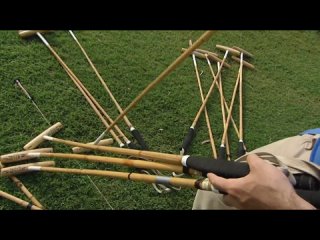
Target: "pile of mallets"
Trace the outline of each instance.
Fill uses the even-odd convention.
[[[87,144],[51,137],[62,126],[59,122],[42,133],[23,148],[28,151],[2,155],[0,161],[4,164],[35,158],[48,158],[71,159],[95,162],[116,164],[141,169],[146,173],[150,170],[155,175],[147,174],[85,169],[63,168],[54,167],[54,161],[31,163],[7,167],[1,166],[1,176],[8,176],[26,193],[25,188],[15,176],[23,173],[43,171],[45,172],[87,175],[91,182],[97,189],[101,193],[89,176],[102,176],[149,183],[153,184],[159,192],[182,187],[214,191],[214,188],[205,177],[208,171],[227,178],[238,178],[248,174],[249,168],[247,163],[226,161],[226,158],[230,159],[230,153],[229,142],[227,133],[230,121],[232,122],[239,139],[239,158],[246,152],[243,139],[242,102],[243,66],[253,69],[252,65],[242,59],[244,55],[252,58],[251,54],[237,47],[230,48],[225,46],[217,45],[218,49],[226,51],[222,60],[216,54],[210,51],[200,49],[201,44],[209,39],[214,32],[210,31],[206,32],[194,43],[190,42],[189,49],[183,49],[183,53],[152,82],[131,102],[127,108],[122,109],[105,82],[100,75],[85,51],[73,33],[69,32],[77,43],[100,81],[121,114],[114,120],[110,117],[79,79],[58,55],[45,39],[39,31],[19,31],[20,37],[26,37],[37,35],[58,61],[107,129],[93,142]],[[147,145],[139,132],[133,126],[126,115],[145,95],[183,62],[190,55],[192,56],[202,103],[181,149],[181,155],[163,153],[148,151]],[[209,158],[185,155],[191,142],[195,135],[195,127],[203,111],[205,112],[211,145],[213,158]],[[220,102],[223,119],[223,125],[224,129],[218,157],[216,149],[206,106],[207,102],[216,86],[220,94]],[[221,74],[223,67],[228,67],[226,60],[229,53],[234,54],[232,58],[240,63],[238,74],[230,104],[227,103],[223,93]],[[213,80],[208,93],[204,96],[199,73],[197,66],[196,58],[206,59]],[[60,143],[74,147],[74,154],[54,153],[51,148],[41,149],[35,149],[45,140]],[[310,197],[310,191],[300,189],[314,190],[320,188],[318,183],[312,179],[305,184],[296,183],[297,192],[303,197],[318,206]],[[31,209],[42,209],[42,205],[28,192],[28,196],[33,204],[26,202],[22,200],[1,192],[1,196],[5,197]],[[100,151],[131,156],[130,159],[83,154],[79,154],[90,150]],[[135,146],[116,124],[123,119],[140,147]],[[239,95],[239,128],[232,117],[232,111],[237,91]],[[47,123],[51,125],[18,79],[16,83],[33,103],[41,114]],[[165,176],[159,171],[167,171],[179,174],[186,174],[197,178],[188,178]],[[108,131],[117,143],[120,147],[111,147],[112,139],[101,140]],[[212,60],[217,62],[217,73],[215,74],[211,64]]]

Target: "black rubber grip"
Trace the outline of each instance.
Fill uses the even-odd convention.
[[[148,150],[149,148],[144,139],[143,138],[142,134],[136,129],[133,129],[131,132],[132,135],[137,141],[141,147],[142,150]]]
[[[196,135],[195,129],[191,128],[189,128],[188,133],[184,139],[182,146],[180,150],[184,149],[184,156],[187,153],[190,146],[192,142]]]
[[[320,209],[320,191],[312,191],[304,190],[298,189],[300,190],[296,190],[296,193],[302,198],[311,204],[318,209]]]
[[[220,160],[224,160],[225,162],[226,158],[226,148],[221,146],[220,146],[218,159]]]
[[[242,142],[238,142],[238,153],[237,158],[238,158],[246,154],[246,151],[244,147],[244,143]]]
[[[295,188],[300,189],[306,189],[314,191],[320,190],[320,182],[314,177],[308,174],[298,174],[294,175],[296,182]]]
[[[141,150],[141,148],[137,145],[132,142],[131,141],[128,145],[127,143],[127,147],[131,149]]]
[[[207,176],[205,175],[210,172],[222,177],[227,178],[238,178],[246,176],[249,172],[249,167],[247,163],[234,162],[217,159],[203,157],[195,156],[189,156],[186,162],[187,166],[188,167],[197,170],[203,173],[203,176]]]

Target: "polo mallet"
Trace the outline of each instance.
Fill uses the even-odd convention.
[[[212,151],[212,156],[215,158],[217,158],[217,153],[216,151],[214,139],[211,127],[211,125],[208,112],[206,106],[204,110],[206,122],[208,130],[209,137]],[[197,65],[196,57],[194,51],[192,54],[193,63],[195,71],[197,82],[199,89],[201,100],[202,104],[204,100],[204,96],[201,81]],[[185,151],[182,151],[182,154],[186,154],[185,148],[181,148]],[[189,46],[193,45],[192,44],[192,42],[190,39],[189,41]],[[195,130],[192,128],[190,128],[190,130]]]
[[[250,53],[240,48],[236,47],[235,49],[240,49],[241,51],[240,59],[234,56],[231,58],[240,63],[241,71],[239,85],[239,136],[238,153],[237,158],[238,158],[246,154],[246,148],[244,143],[243,130],[243,67],[246,67],[252,70],[254,70],[255,69],[253,65],[243,60],[244,55],[251,57],[253,57],[254,56]]]
[[[219,91],[220,96],[222,96],[223,102],[225,109],[227,112],[228,114],[229,112],[230,111],[227,103],[224,97],[223,90],[218,83],[217,81],[216,84],[216,85]],[[214,73],[211,63],[209,59],[207,59],[208,65],[210,69],[211,75],[212,73],[212,78],[214,79],[216,75]],[[237,134],[238,137],[239,135],[239,131],[237,125],[236,125],[232,116],[231,114],[231,121],[235,130]],[[221,68],[220,62],[219,65]],[[219,74],[219,78],[220,80],[220,76]]]
[[[184,153],[183,147],[188,146],[194,137],[194,129],[201,115],[201,114],[205,107],[208,100],[212,93],[214,89],[214,87],[218,79],[218,75],[221,72],[222,68],[218,68],[218,73],[214,78],[211,85],[209,90],[200,108],[197,113],[191,126],[188,134],[183,143],[183,146],[181,152],[180,152],[182,156]],[[222,64],[223,66],[228,54],[228,52],[227,51],[223,59]]]
[[[38,146],[44,141],[42,136],[47,135],[52,135],[58,132],[64,126],[59,122],[51,126],[51,124],[49,120],[48,120],[40,109],[35,102],[33,98],[22,85],[20,81],[21,80],[16,79],[15,81],[14,79],[14,84],[19,87],[22,91],[32,103],[45,121],[50,127],[33,139],[29,142],[23,147],[25,150],[29,150],[34,149]]]
[[[125,149],[116,147],[104,146],[100,146],[87,144],[46,136],[45,138],[50,141],[67,145],[72,146],[77,146],[99,151],[104,152],[133,156],[137,158],[147,159],[172,165],[183,166],[184,173],[189,174],[189,170],[192,169],[202,173],[203,176],[210,172],[217,174],[219,176],[227,178],[237,178],[245,176],[249,173],[249,167],[247,163],[243,162],[226,161],[220,159],[214,160],[212,158],[197,156],[184,155],[184,156],[172,154],[148,151],[131,149]],[[316,190],[320,190],[320,182],[313,176],[309,175],[308,181],[306,181],[301,178],[299,178],[299,174],[297,174],[296,181],[291,181],[295,186],[300,189]],[[263,153],[257,153],[260,157],[268,160]],[[280,167],[280,169],[285,173],[289,171]],[[42,153],[45,154],[51,154],[49,153]]]
[[[117,101],[109,88],[106,83],[104,79],[103,79],[93,63],[84,49],[74,34],[70,29],[69,32],[79,47],[89,63],[91,67],[97,76],[103,86],[107,92],[114,103],[120,114],[124,111],[123,110]],[[126,114],[123,118],[124,122],[125,122],[134,138],[135,138],[141,147],[147,151],[148,147],[143,138],[141,134],[133,125],[129,120]]]
[[[55,52],[44,38],[40,35],[40,37],[50,50],[59,62],[81,92],[93,109],[100,118],[106,127],[108,127],[109,126],[104,117],[112,123],[112,120],[102,107],[100,105],[90,93],[72,71]],[[124,139],[128,147],[131,148],[137,149],[137,148],[125,135],[116,124],[115,128]],[[171,190],[166,187],[167,186],[158,185],[160,186],[153,185],[153,186],[157,192],[162,193],[163,191],[167,192]],[[118,137],[117,135],[114,136],[115,140],[119,143],[120,141],[120,147],[124,147],[124,145]],[[156,174],[162,174],[156,170],[151,170]],[[92,143],[96,145],[96,142]],[[159,189],[162,188],[163,190]]]
[[[5,192],[0,190],[0,196],[17,204],[25,208],[32,210],[42,210],[41,208],[37,206],[23,200],[19,198]]]
[[[45,121],[50,125],[51,125],[50,121],[48,120],[37,105],[34,101],[34,99],[27,91],[22,85],[20,80],[15,80],[14,82],[23,92],[33,104],[39,112]],[[111,139],[105,139],[100,141],[99,145],[109,145],[113,143],[113,140]],[[74,151],[78,153],[85,151],[82,149],[75,149]],[[30,145],[27,145],[26,149],[30,149],[29,146]],[[58,129],[60,130],[60,123]],[[40,138],[35,138],[38,139],[42,139]],[[36,141],[37,143],[37,140],[33,140]],[[62,125],[61,126],[62,128]]]
[[[220,96],[220,104],[222,115],[223,127],[225,130],[226,126],[226,119],[225,108],[223,103],[224,97],[223,90],[223,86],[221,76],[221,74],[219,74],[219,87],[218,85]],[[228,135],[226,137],[226,151],[227,159],[230,160],[231,160],[231,156],[229,144]],[[219,61],[217,64],[217,67],[219,70],[220,66]]]
[[[13,181],[13,182],[20,190],[22,192],[28,197],[33,204],[34,205],[41,209],[45,208],[42,205],[33,195],[25,186],[18,178],[14,176],[9,176],[10,180]],[[4,168],[4,166],[0,161],[0,169]],[[29,156],[28,156],[29,159],[34,158]],[[41,150],[40,151],[41,153]]]
[[[44,172],[61,173],[100,176],[140,182],[161,184],[166,185],[171,185],[171,186],[188,188],[219,192],[219,190],[214,188],[208,180],[209,179],[195,179],[159,176],[135,173],[119,172],[99,170],[80,169],[60,168],[53,167],[33,166],[28,166],[23,169],[23,173],[32,172],[37,172],[42,171]],[[220,160],[212,161],[212,159],[208,162],[210,162],[212,166],[215,166],[212,172],[216,173],[218,175],[228,178],[238,178],[246,176],[249,172],[248,164],[244,163],[233,162]],[[316,207],[320,207],[320,191],[309,191],[300,189],[296,189],[297,194]],[[21,167],[16,173],[14,169],[11,170],[10,174],[20,174],[21,172]],[[94,147],[98,147],[107,148],[107,147],[92,145],[87,146]],[[319,181],[317,186],[319,188]],[[198,162],[200,160],[195,160]],[[216,170],[217,172],[213,171]]]
[[[234,103],[236,91],[238,88],[239,83],[240,79],[240,70],[239,68],[238,74],[235,85],[232,98],[230,105],[228,116],[224,127],[224,131],[223,134],[219,151],[219,158],[223,160],[225,160],[227,155],[226,150],[226,141],[228,129],[231,118],[232,111]],[[239,56],[240,54],[240,52],[232,48],[217,44],[216,47],[221,50],[226,52],[230,52],[232,55],[236,55]]]
[[[173,62],[153,81],[136,97],[110,125],[105,131],[106,132],[110,131],[118,121],[122,119],[131,109],[135,107],[140,100],[151,90],[158,84],[167,76],[177,68],[194,50],[200,46],[205,42],[213,35],[213,31],[206,31],[205,33],[200,36],[200,37],[192,46],[188,48],[188,50],[183,53]]]
[[[62,60],[52,48],[49,44],[41,34],[42,31],[22,30],[20,30],[19,33],[20,37],[24,38],[29,37],[36,35],[40,38],[40,39],[49,49],[52,53],[58,60],[59,62],[67,72],[70,77],[74,73],[69,73],[68,69],[71,71],[64,63]],[[71,78],[79,89],[83,94],[96,113],[103,122],[104,124],[109,126],[107,122],[104,120],[102,116],[95,107],[95,106],[89,99],[88,101],[89,98],[84,92],[79,85],[79,84],[75,83],[78,82],[73,78]],[[110,133],[118,143],[120,146],[124,146],[124,144],[122,142],[114,132],[115,131],[110,132]]]
[[[112,120],[98,103],[84,86],[81,82],[72,71],[64,62],[39,32],[35,32],[32,34],[36,34],[48,48],[62,66],[72,80],[81,92],[100,119],[107,129],[109,125],[107,122],[104,118],[105,116],[112,124]],[[127,138],[117,126],[115,126],[115,128],[120,134],[124,139],[129,147],[134,148],[136,148],[132,142]],[[124,145],[118,137],[113,131],[110,131],[115,140],[119,143],[120,147],[123,147]],[[99,138],[103,136],[105,132],[101,134]],[[95,145],[97,140],[101,141],[98,138],[94,143]],[[29,32],[28,36],[32,35]],[[161,191],[157,189],[155,189],[159,192]],[[20,36],[24,38],[24,35]],[[164,189],[167,190],[167,188]],[[103,114],[104,116],[101,115]]]

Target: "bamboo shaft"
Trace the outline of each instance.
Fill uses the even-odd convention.
[[[206,122],[207,125],[210,142],[211,147],[212,151],[212,154],[215,159],[217,159],[217,153],[216,149],[213,135],[211,127],[211,125],[208,112],[206,106],[204,110]],[[196,58],[194,54],[192,54],[193,61],[198,85],[200,93],[201,100],[202,104],[204,100],[204,96],[201,81],[197,65]],[[192,42],[190,42],[190,45],[192,45]]]
[[[223,86],[221,76],[221,74],[219,74],[219,84],[218,88],[221,88],[219,89],[220,95],[220,105],[222,113],[222,116],[224,131],[226,127],[226,121],[225,108],[223,104],[224,95],[223,92]],[[228,135],[226,137],[226,151],[228,159],[229,161],[230,155],[230,149]],[[217,64],[218,68],[220,68],[220,64],[218,62]]]
[[[229,107],[224,97],[222,90],[218,84],[216,82],[217,87],[219,91],[221,97],[221,93],[223,97],[223,100],[225,108],[226,109],[228,114],[230,113]],[[232,116],[232,113],[231,115],[231,120],[235,130],[238,137],[240,136],[239,133],[239,131],[237,125],[236,125],[234,120]],[[214,73],[212,66],[210,61],[207,60],[208,64],[209,67],[213,78],[217,77],[216,76]]]
[[[7,193],[0,190],[0,196],[11,201],[16,203],[21,206],[26,208],[30,208],[32,210],[42,210],[42,209],[23,200],[12,195]]]
[[[86,94],[77,81],[77,78],[73,72],[69,68],[55,51],[48,43],[40,33],[37,33],[37,34],[42,41],[48,48],[50,51],[62,66],[65,70],[71,79],[75,84],[84,96],[85,97],[87,101],[93,109],[100,119],[107,129],[109,126],[109,125],[98,110],[94,104]],[[122,142],[115,133],[110,132],[110,133],[114,138],[120,146],[124,144]]]
[[[56,173],[62,173],[73,174],[86,175],[99,176],[108,177],[126,180],[149,183],[164,184],[180,187],[191,188],[195,188],[195,184],[197,180],[193,179],[180,178],[174,177],[170,177],[153,175],[134,173],[119,172],[99,170],[81,169],[60,168],[50,167],[29,167],[30,170],[35,171],[40,171]]]
[[[130,155],[139,158],[144,158],[157,161],[161,161],[161,160],[165,159],[166,163],[177,165],[181,165],[181,162],[182,156],[178,155],[162,153],[149,151],[145,151],[132,149],[127,149],[114,147],[106,146],[100,146],[88,144],[85,144],[77,142],[66,140],[50,137],[45,137],[47,140],[72,146],[81,147],[94,150],[98,150],[98,151],[114,153],[125,155]]]
[[[124,112],[123,111],[123,110],[115,98],[111,91],[107,85],[105,81],[100,74],[96,68],[92,61],[89,57],[85,50],[80,43],[72,31],[69,31],[73,38],[76,42],[93,70],[103,86],[107,92],[117,108],[120,113]],[[132,123],[129,120],[126,115],[123,118],[129,129],[133,127]]]
[[[54,153],[39,153],[38,156],[41,157],[57,158],[83,160],[93,162],[116,164],[125,166],[143,169],[153,169],[162,170],[181,173],[183,172],[183,168],[184,167],[175,165],[160,163],[152,162],[148,161],[138,160],[119,158],[109,157],[90,155],[72,154]],[[32,154],[36,154],[38,153],[34,153]]]
[[[238,74],[234,89],[231,101],[228,115],[226,123],[226,128],[224,130],[223,137],[222,135],[221,145],[224,145],[225,143],[225,141],[226,137],[229,124],[231,117],[232,112],[234,104],[235,97],[237,92],[238,87],[240,78],[240,72],[239,70]]]
[[[10,178],[20,190],[22,192],[29,198],[34,205],[42,209],[45,208],[42,205],[33,195],[25,186],[18,178],[14,176],[10,176],[9,178]],[[1,169],[5,167],[4,166],[0,161],[0,167]]]
[[[113,144],[113,140],[112,138],[108,138],[108,139],[101,140],[98,144],[99,145],[104,146],[111,145]],[[75,148],[72,148],[73,153],[84,153],[90,151],[90,150],[82,148],[77,147],[73,147]],[[90,143],[86,143],[89,144],[94,144],[94,142],[88,142]]]
[[[71,78],[73,77],[74,79],[80,86],[84,92],[93,103],[95,106],[110,123],[114,121],[111,118],[101,106],[91,94],[78,78],[73,74],[72,73],[70,69],[66,69],[66,70],[68,74]],[[115,129],[119,134],[122,138],[123,136],[124,141],[128,143],[129,141],[129,140],[118,126],[119,125],[115,125]],[[108,124],[107,124],[108,126],[110,125]],[[83,93],[82,90],[81,92]]]
[[[200,46],[205,42],[212,36],[213,32],[214,31],[207,31],[190,47],[189,47],[187,51],[183,53],[173,62],[152,82],[134,99],[114,121],[114,122],[110,124],[109,128],[106,129],[107,132],[114,127],[114,125],[126,115],[131,109],[135,107],[138,102],[150,91],[158,84],[167,76],[177,68],[194,50]]]
[[[243,141],[243,95],[242,97],[243,89],[243,53],[241,53],[240,60],[241,58],[240,65],[240,72],[239,89],[239,129],[240,137],[239,141]]]
[[[206,104],[214,89],[214,87],[218,79],[218,77],[222,69],[222,67],[218,69],[218,73],[217,74],[214,78],[209,90],[197,114],[192,125],[194,127],[198,121],[199,118],[206,105]],[[228,54],[228,52],[226,52],[226,53],[221,64],[222,66],[224,62],[225,61]]]

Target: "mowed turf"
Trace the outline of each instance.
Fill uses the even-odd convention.
[[[214,48],[216,44],[231,46],[236,45],[253,53],[255,58],[249,61],[257,67],[255,71],[244,69],[244,130],[245,142],[249,150],[298,133],[306,129],[319,127],[320,111],[320,90],[319,86],[320,66],[320,31],[217,31],[203,48],[218,52],[222,58],[223,53]],[[93,141],[104,129],[103,125],[62,68],[38,38],[23,40],[18,37],[17,31],[0,31],[0,154],[21,151],[25,144],[49,126],[22,92],[13,85],[13,80],[19,78],[49,120],[53,123],[60,121],[65,126],[56,136],[62,138],[85,142]],[[187,47],[189,38],[195,41],[203,32],[199,31],[74,31],[78,38],[114,94],[120,104],[124,108],[179,55],[182,47]],[[28,188],[47,209],[191,209],[196,190],[187,189],[159,195],[149,184],[99,177],[91,177],[106,199],[102,198],[86,176],[44,173],[23,175],[19,177]],[[135,127],[141,131],[151,150],[160,152],[178,154],[184,137],[200,106],[200,97],[193,66],[192,59],[188,58],[182,65],[167,77],[140,102],[128,115]],[[113,118],[117,116],[118,112],[79,49],[67,31],[57,31],[45,35],[48,41],[84,84]],[[208,104],[209,114],[217,148],[219,147],[223,131],[220,109],[219,96],[215,90]],[[209,138],[203,116],[201,117],[196,137],[190,149],[191,154],[211,156],[211,147],[201,143]],[[101,164],[56,159],[56,165],[60,167],[81,168],[123,171],[134,171],[128,168],[109,164]],[[223,70],[222,77],[227,101],[230,102],[231,96],[239,65],[229,59],[232,68]],[[197,60],[205,94],[212,81],[206,62]],[[22,198],[26,199],[8,178],[0,178],[0,189]],[[70,147],[46,142],[41,147],[53,147],[56,152],[70,152]],[[21,207],[4,199],[0,199],[0,209],[22,209]],[[233,157],[236,153],[237,138],[231,126],[229,136],[232,143]],[[238,124],[238,98],[236,98],[234,117]],[[132,138],[123,122],[119,125],[131,140]],[[106,153],[95,152],[94,154],[110,156]]]

